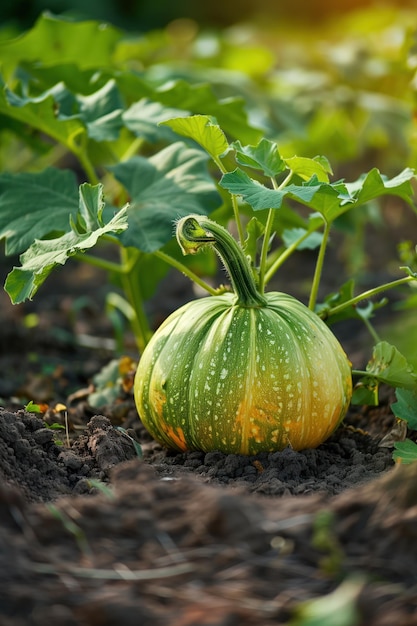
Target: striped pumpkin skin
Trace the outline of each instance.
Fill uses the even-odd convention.
[[[207,297],[190,302],[173,313],[156,332],[141,357],[135,379],[135,400],[141,420],[152,436],[164,446],[182,451],[189,450],[215,451],[248,455],[281,450],[288,446],[296,450],[315,447],[327,439],[341,422],[348,408],[352,391],[351,366],[339,342],[321,319],[295,298],[283,293],[272,292],[265,294],[266,306],[247,307],[236,304],[235,294]]]

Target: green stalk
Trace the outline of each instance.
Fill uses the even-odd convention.
[[[144,309],[144,300],[140,291],[140,287],[138,281],[132,279],[133,268],[140,257],[140,253],[135,255],[135,263],[132,264],[132,260],[128,249],[122,247],[120,251],[122,262],[122,268],[130,268],[122,271],[121,276],[122,286],[128,300],[135,312],[135,317],[131,322],[132,328],[139,351],[142,353],[152,335],[147,316]]]
[[[195,283],[212,295],[217,295],[217,290],[212,287],[186,266],[179,261],[169,255],[165,253],[160,250],[153,252],[154,255],[173,267],[178,270],[189,278]]]
[[[129,146],[120,159],[121,162],[128,160],[137,154],[144,143],[144,139],[140,137],[137,137]]]
[[[81,142],[77,144],[76,140],[77,134],[75,137],[71,137],[68,141],[67,146],[70,151],[74,154],[79,161],[85,172],[87,176],[89,183],[93,185],[97,185],[100,181],[90,160],[87,153],[86,146],[86,137],[83,135],[81,135]]]
[[[78,253],[74,255],[74,259],[79,260],[77,261],[88,263],[88,264],[110,272],[122,273],[126,270],[118,263],[112,262],[102,258],[91,255],[87,253]]]
[[[315,269],[311,290],[310,294],[309,305],[310,310],[314,311],[317,299],[319,286],[323,267],[325,254],[329,236],[331,224],[325,221],[325,227],[323,233],[323,238],[320,247]]]
[[[302,242],[310,235],[312,231],[307,231],[301,236],[287,248],[284,251],[274,262],[269,269],[265,274],[265,285],[269,282],[274,275],[281,266],[297,249]]]
[[[139,351],[143,352],[152,334],[144,307],[142,294],[140,292],[140,286],[132,277],[133,270],[136,264],[140,260],[141,254],[139,250],[120,247],[121,263],[116,263],[84,253],[75,254],[76,259],[109,272],[115,272],[119,274],[123,289],[127,299],[135,314],[134,316],[129,316],[129,320]]]
[[[416,280],[415,276],[407,276],[374,288],[364,292],[353,298],[345,302],[330,309],[327,313],[326,317],[330,317],[332,315],[337,314],[347,308],[355,305],[364,299],[368,299],[385,291],[408,283]]]
[[[259,275],[259,282],[258,287],[259,291],[263,294],[265,289],[266,279],[266,267],[267,259],[269,248],[269,243],[273,224],[274,216],[274,211],[271,209],[269,209],[263,238],[260,258]]]
[[[203,246],[212,245],[228,271],[237,300],[238,305],[246,307],[261,307],[266,305],[266,299],[258,292],[249,263],[241,248],[237,242],[227,230],[215,222],[203,216],[196,215],[185,217],[178,221],[176,234],[178,242],[184,254],[196,254]]]
[[[231,199],[234,217],[238,233],[239,241],[243,247],[245,239],[245,235],[241,220],[240,215],[237,197],[235,194],[231,194]],[[228,170],[224,166],[222,162],[219,157],[213,156],[212,158],[222,174],[226,174]]]
[[[273,209],[269,209],[262,245],[260,258],[259,281],[259,290],[262,295],[264,292],[266,281],[266,268],[269,249],[269,242],[270,240],[275,212]],[[293,173],[291,170],[282,183],[278,185],[275,178],[271,177],[271,183],[275,190],[279,190],[283,188],[288,184],[292,177]]]

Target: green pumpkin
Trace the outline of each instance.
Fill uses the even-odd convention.
[[[272,292],[262,295],[258,293],[247,261],[236,242],[227,231],[207,218],[191,216],[180,221],[177,227],[177,236],[185,253],[195,252],[203,245],[212,244],[223,260],[230,275],[235,292],[193,300],[170,315],[156,332],[141,357],[135,379],[135,400],[141,420],[152,436],[164,446],[179,450],[222,451],[226,453],[253,454],[280,450],[287,446],[297,450],[316,447],[330,436],[346,414],[352,391],[351,366],[341,346],[331,331],[319,317],[299,301],[284,293]]]

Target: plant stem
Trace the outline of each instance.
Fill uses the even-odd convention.
[[[119,274],[124,292],[129,303],[134,311],[134,315],[128,317],[139,351],[143,352],[152,334],[144,307],[143,297],[140,292],[140,288],[138,283],[132,279],[133,270],[136,264],[140,260],[141,254],[139,250],[120,247],[121,263],[116,263],[84,253],[74,255],[77,260],[81,261],[110,272],[115,272]]]
[[[271,279],[279,268],[296,250],[303,241],[310,235],[312,231],[307,231],[301,236],[280,254],[278,258],[274,262],[269,269],[265,274],[264,284],[266,285]]]
[[[88,263],[88,264],[110,272],[122,273],[126,271],[121,264],[113,262],[91,255],[87,253],[78,253],[74,255],[74,259],[79,260],[77,261]]]
[[[269,249],[269,245],[273,224],[275,212],[273,209],[269,209],[263,239],[260,259],[259,280],[259,290],[262,295],[264,292],[266,281],[266,266]],[[282,183],[278,185],[275,178],[271,177],[271,182],[274,189],[279,190],[286,186],[289,182],[293,174],[291,170]]]
[[[352,376],[368,376],[372,377],[372,375],[368,372],[363,370],[359,370],[353,369],[352,372]]]
[[[135,156],[140,149],[144,142],[144,138],[138,137],[129,145],[129,147],[124,153],[120,159],[121,162],[125,161]]]
[[[122,247],[120,251],[122,261],[121,265],[124,269],[121,274],[121,280],[124,292],[128,300],[135,312],[135,316],[131,321],[132,328],[139,351],[142,353],[152,335],[147,316],[144,309],[144,302],[138,281],[132,279],[134,265],[140,260],[140,256],[135,249],[135,262],[132,264],[129,250]]]
[[[97,185],[100,181],[90,160],[88,156],[86,147],[87,141],[85,136],[81,134],[82,135],[77,135],[81,138],[81,142],[77,142],[77,136],[72,137],[68,140],[67,145],[68,149],[74,154],[79,161],[85,172],[87,176],[89,183],[93,185]]]
[[[327,316],[333,315],[338,313],[351,306],[355,305],[361,301],[372,297],[387,290],[403,285],[416,280],[415,276],[406,276],[406,277],[399,279],[374,288],[364,292],[353,298],[343,303],[332,308],[327,312]]]
[[[372,324],[370,322],[368,318],[360,316],[365,325],[368,331],[372,337],[375,343],[379,343],[380,342],[380,338]]]
[[[160,250],[156,250],[153,254],[157,257],[164,261],[181,272],[213,296],[217,294],[217,290],[212,287],[191,270],[188,267],[169,255],[165,253]]]
[[[323,267],[325,254],[329,236],[331,225],[332,224],[325,221],[325,227],[323,233],[323,238],[320,247],[315,269],[311,290],[310,294],[309,305],[310,310],[314,311],[317,299],[319,286]]]
[[[259,279],[258,288],[261,294],[265,293],[264,292],[266,280],[266,267],[267,259],[269,248],[270,234],[272,229],[274,217],[274,211],[271,209],[269,209],[264,234],[260,258],[259,275]]]
[[[87,176],[88,180],[91,185],[96,185],[100,182],[98,177],[92,164],[87,155],[83,152],[79,151],[76,154]]]
[[[234,216],[235,221],[238,233],[239,241],[243,247],[245,239],[245,235],[240,216],[238,202],[236,194],[230,194]],[[222,174],[226,174],[227,170],[218,156],[213,156],[213,160],[219,169]]]

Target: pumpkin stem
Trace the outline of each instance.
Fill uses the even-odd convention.
[[[184,254],[196,254],[203,246],[212,245],[222,261],[230,277],[233,289],[237,297],[237,303],[242,306],[249,307],[261,307],[266,305],[266,300],[258,291],[249,263],[238,243],[227,230],[220,225],[204,216],[193,215],[182,218],[178,221],[176,229],[177,240]]]

